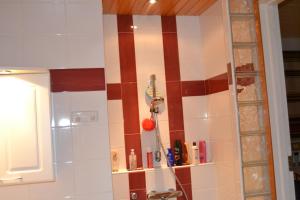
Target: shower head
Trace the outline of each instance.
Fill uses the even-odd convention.
[[[153,75],[150,75],[150,79],[149,84],[145,92],[145,96],[146,102],[150,107],[150,112],[155,113],[163,112],[161,111],[164,110],[164,99],[157,90],[155,82],[156,82],[156,78],[155,74],[151,74]]]

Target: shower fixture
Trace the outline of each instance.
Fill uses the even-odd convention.
[[[149,84],[148,86],[145,93],[146,101],[150,108],[151,118],[155,123],[155,128],[156,146],[154,154],[154,158],[155,162],[161,162],[161,149],[168,165],[170,167],[168,167],[171,173],[180,187],[182,191],[178,191],[172,190],[172,189],[166,192],[157,192],[153,191],[148,194],[147,197],[148,200],[156,200],[154,199],[166,200],[170,198],[178,197],[184,195],[185,199],[190,200],[189,199],[180,181],[176,175],[173,168],[172,167],[169,163],[169,162],[165,148],[162,142],[159,128],[158,119],[158,114],[162,113],[164,109],[164,99],[157,90],[156,87],[156,83],[155,85],[156,78],[155,74],[151,74]]]
[[[151,192],[147,194],[147,200],[167,200],[171,198],[175,198],[183,196],[182,195],[182,191],[175,191],[174,189],[170,189],[166,192],[161,192],[151,191]]]

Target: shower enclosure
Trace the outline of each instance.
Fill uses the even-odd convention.
[[[104,16],[104,33],[108,98],[109,127],[111,150],[117,153],[118,171],[113,172],[114,199],[166,199],[173,195],[183,195],[177,199],[193,200],[206,199],[211,200],[234,199],[261,200],[276,199],[273,164],[264,69],[260,34],[257,1],[245,0],[218,0],[199,16],[159,16],[108,14]],[[168,168],[164,155],[167,147],[173,148],[176,139],[189,146],[194,142],[206,141],[207,162],[199,164],[185,163],[185,165]],[[142,120],[151,116],[151,111],[157,128],[152,131],[144,131],[140,124]],[[128,171],[128,157],[131,149],[136,150],[138,170]],[[147,152],[150,148],[154,155],[154,168],[147,168]],[[156,75],[156,86],[144,92],[148,85],[153,86],[153,76],[149,79],[151,73]],[[163,112],[158,112],[163,104]]]

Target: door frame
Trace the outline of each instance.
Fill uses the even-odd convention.
[[[263,43],[266,75],[267,86],[269,102],[270,121],[271,125],[273,151],[276,186],[277,200],[295,200],[295,190],[293,173],[289,171],[288,158],[291,154],[291,143],[290,138],[288,114],[285,82],[283,58],[280,29],[278,8],[278,4],[284,0],[260,0],[260,9],[261,27]]]

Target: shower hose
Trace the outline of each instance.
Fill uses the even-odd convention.
[[[167,156],[167,153],[163,144],[161,138],[159,130],[157,114],[153,115],[155,116],[155,123],[156,125],[155,130],[156,134],[156,138],[158,141],[160,145],[163,152],[163,154],[168,164],[168,168],[173,176],[180,187],[182,191],[185,198],[185,200],[189,200],[189,199],[185,190],[183,187],[183,186],[172,167]],[[168,197],[167,198],[168,200]]]

